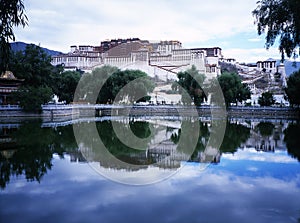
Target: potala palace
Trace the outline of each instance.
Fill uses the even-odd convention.
[[[106,65],[115,66],[122,70],[129,69],[138,69],[146,73],[160,82],[164,82],[177,79],[177,73],[188,69],[193,65],[203,74],[209,79],[216,77],[221,74],[221,69],[225,66],[233,66],[238,72],[244,83],[248,84],[252,93],[251,105],[255,105],[260,94],[265,91],[272,90],[275,94],[276,101],[281,104],[286,104],[283,95],[282,87],[286,86],[286,75],[284,65],[272,59],[265,61],[259,61],[253,64],[240,64],[234,59],[225,59],[222,54],[222,50],[220,47],[204,48],[193,48],[189,49],[183,48],[180,41],[174,40],[153,42],[146,40],[141,40],[138,38],[132,38],[128,39],[118,39],[102,41],[100,46],[81,45],[79,46],[71,45],[69,53],[57,55],[52,57],[52,65],[63,65],[66,70],[81,70],[85,72],[90,72],[94,69]],[[160,100],[176,102],[180,102],[180,96],[172,95],[168,95],[163,92],[171,89],[171,85],[164,84],[159,86],[155,89],[153,93],[157,99],[159,91]]]
[[[176,74],[180,71],[184,71],[194,65],[196,66],[199,71],[209,77],[215,77],[221,73],[219,62],[223,57],[222,55],[221,48],[217,47],[211,48],[202,48],[184,49],[181,42],[177,41],[168,41],[152,42],[145,40],[141,40],[137,38],[131,39],[120,39],[101,42],[101,46],[71,46],[71,49],[69,53],[52,57],[52,65],[64,64],[65,69],[80,69],[84,71],[90,71],[95,68],[107,65],[115,66],[121,69],[138,69],[143,71],[152,77],[156,77],[162,80],[175,79],[177,78]]]

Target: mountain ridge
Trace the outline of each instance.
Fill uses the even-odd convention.
[[[16,52],[19,51],[25,51],[27,45],[30,45],[30,43],[20,42],[19,41],[17,42],[10,43],[12,51]],[[47,54],[51,56],[55,56],[61,54],[63,53],[58,51],[48,49],[48,48],[41,47]],[[36,45],[35,43],[34,45]]]

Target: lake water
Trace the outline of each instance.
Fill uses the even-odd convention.
[[[55,123],[44,123],[37,121],[28,121],[0,124],[0,222],[75,222],[228,222],[261,223],[270,222],[275,223],[300,222],[300,124],[296,122],[281,121],[233,120],[225,122],[226,128],[221,146],[215,148],[216,143],[212,137],[216,124],[209,120],[202,120],[162,118],[121,118],[102,119],[77,122],[71,125],[67,122]],[[198,129],[191,131],[183,130],[188,125]]]

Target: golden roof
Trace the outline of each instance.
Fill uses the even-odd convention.
[[[16,78],[11,71],[6,71],[2,73],[0,77],[1,78],[5,79],[16,80]]]
[[[9,159],[13,156],[16,151],[17,150],[2,150],[1,153],[1,155],[7,159]]]

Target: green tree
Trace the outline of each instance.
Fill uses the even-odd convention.
[[[182,97],[181,101],[185,104],[189,104],[193,101],[195,105],[200,106],[202,102],[206,99],[206,96],[203,89],[203,83],[205,79],[205,75],[199,73],[199,72],[194,65],[191,68],[183,72],[178,72],[177,76],[179,80],[175,82],[172,86],[172,89],[179,92]]]
[[[80,92],[80,97],[85,99],[85,101],[101,103],[106,103],[119,102],[126,99],[130,102],[148,100],[147,94],[153,91],[155,85],[154,85],[153,81],[149,78],[147,74],[139,70],[126,70],[122,71],[115,67],[107,66],[103,66],[92,71],[92,73],[86,74],[83,75],[83,79],[80,84],[79,88]]]
[[[10,48],[10,41],[15,41],[15,36],[13,31],[13,27],[17,26],[21,26],[25,27],[27,25],[27,21],[28,21],[27,17],[25,14],[25,8],[22,0],[0,0],[0,73],[4,72],[7,68],[8,62],[9,62]]]
[[[258,99],[258,104],[261,106],[270,106],[274,104],[275,102],[275,100],[272,92],[264,92]]]
[[[51,56],[46,53],[41,47],[33,44],[28,44],[24,52],[20,51],[11,54],[10,64],[10,68],[17,78],[24,80],[22,87],[14,96],[15,101],[19,101],[22,108],[26,111],[41,112],[41,104],[49,102],[54,94],[58,96],[60,100],[69,103],[73,100],[75,90],[80,79],[80,73],[71,71],[63,72],[63,68],[59,66],[54,67],[51,63]]]
[[[101,92],[101,96],[99,95],[99,91],[103,88],[105,83],[107,80],[111,75],[120,70],[116,67],[114,67],[106,65],[99,68],[95,68],[91,73],[85,73],[82,77],[81,81],[80,81],[77,89],[78,95],[75,96],[77,96],[77,100],[83,100],[87,102],[93,103],[96,101],[100,102],[100,98],[102,98],[102,101],[107,101],[112,97],[110,89],[106,89]]]
[[[285,91],[288,97],[288,99],[291,105],[300,105],[300,70],[291,75],[288,79],[287,83],[287,87],[286,87]]]
[[[42,86],[40,87],[32,87],[29,86],[25,87],[21,87],[18,91],[13,94],[13,97],[15,101],[19,101],[20,105],[26,113],[27,112],[34,112],[41,113],[42,109],[41,105],[47,103],[51,98],[53,94],[53,92],[51,88]]]
[[[107,86],[106,89],[113,85],[112,92],[112,96],[111,101],[119,102],[127,98],[128,102],[134,102],[149,99],[148,94],[152,92],[155,86],[153,82],[146,73],[139,70],[126,70],[120,71],[114,73],[108,80],[105,84]]]
[[[218,77],[218,81],[223,92],[224,97],[226,105],[227,106],[228,106],[232,103],[234,103],[241,102],[250,98],[251,94],[249,87],[241,82],[241,78],[235,73],[224,73]]]
[[[20,79],[24,79],[23,86],[38,87],[43,86],[47,86],[51,87],[51,75],[55,74],[61,70],[56,69],[51,63],[51,56],[46,53],[41,47],[33,44],[28,44],[24,52],[20,51],[13,53],[10,62],[10,68],[16,77]]]
[[[151,96],[147,95],[148,96],[145,96],[141,98],[136,101],[137,103],[142,102],[147,102],[151,100]]]
[[[52,76],[52,84],[51,84],[53,91],[53,93],[57,95],[58,96],[60,101],[66,101],[66,103],[69,103],[73,101],[75,91],[78,83],[80,79],[80,73],[76,71],[65,71],[67,72],[63,72],[60,74],[54,73]]]
[[[267,33],[266,38],[266,48],[269,49],[275,42],[278,36],[279,38],[279,50],[282,56],[283,61],[285,54],[288,57],[294,56],[295,57],[300,53],[295,51],[300,45],[300,13],[299,15],[300,1],[298,0],[262,0],[257,2],[257,8],[251,13],[254,15],[257,26],[258,34],[260,35],[265,32]]]
[[[10,68],[17,78],[24,79],[22,86],[19,91],[13,94],[14,101],[19,101],[21,107],[27,112],[41,112],[42,110],[41,105],[50,101],[53,95],[53,84],[58,84],[51,80],[52,76],[54,76],[58,74],[59,69],[51,65],[51,57],[47,54],[46,54],[42,48],[33,44],[29,44],[26,48],[24,52],[19,51],[11,54],[10,64]]]

